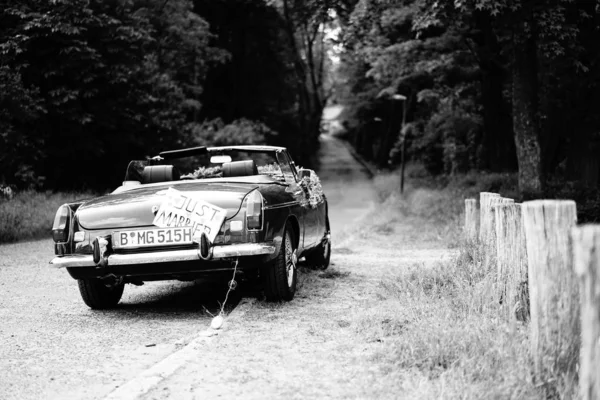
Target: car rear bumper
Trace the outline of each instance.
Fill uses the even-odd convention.
[[[202,260],[199,249],[187,249],[183,250],[174,250],[142,253],[126,254],[111,254],[107,256],[105,266],[115,266],[162,263],[195,261]],[[245,243],[222,246],[215,246],[211,247],[211,255],[210,260],[221,260],[225,259],[249,256],[271,255],[275,253],[276,249],[275,245],[271,243]],[[100,265],[94,262],[93,255],[66,255],[55,258],[49,263],[57,268],[95,267]]]

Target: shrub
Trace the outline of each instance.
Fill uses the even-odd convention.
[[[16,193],[13,198],[9,200],[0,198],[0,243],[4,243],[30,239],[35,239],[45,237],[50,237],[51,228],[55,214],[59,206],[63,204],[75,201],[82,198],[91,197],[92,195],[88,193],[64,193],[38,192],[31,190]]]
[[[433,115],[424,128],[423,135],[416,143],[417,151],[429,172],[436,174],[442,173],[453,174],[467,171],[476,166],[477,160],[477,140],[481,127],[480,117],[448,108],[444,109]]]
[[[228,124],[226,124],[219,118],[209,121],[207,121],[200,125],[195,125],[192,129],[192,136],[195,142],[201,145],[221,146],[245,144],[266,144],[277,134],[262,122],[249,120],[244,118],[236,120]]]

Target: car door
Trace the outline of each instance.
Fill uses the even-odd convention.
[[[302,206],[299,211],[300,235],[299,241],[302,247],[306,249],[315,246],[318,242],[318,229],[319,221],[317,215],[316,210],[306,206]],[[295,165],[286,151],[282,151],[277,154],[277,156],[280,166],[285,177],[292,185],[298,185],[300,180]],[[300,192],[299,196],[305,196],[305,194]],[[304,201],[309,199],[304,197]]]

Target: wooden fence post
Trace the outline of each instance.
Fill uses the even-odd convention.
[[[488,220],[486,224],[489,231],[486,240],[483,244],[483,267],[485,271],[490,271],[494,270],[497,256],[496,236],[495,207],[504,204],[513,204],[515,200],[501,197],[493,197],[489,199],[490,212],[488,215]]]
[[[481,192],[480,195],[480,224],[479,239],[481,243],[486,243],[488,236],[489,238],[490,230],[491,210],[491,206],[490,202],[492,198],[498,198],[501,196],[497,193]]]
[[[465,199],[465,237],[467,241],[472,243],[477,241],[477,225],[478,221],[477,204],[477,199]]]
[[[507,203],[495,206],[495,216],[497,259],[497,293],[498,299],[502,304],[500,310],[505,320],[513,322],[514,320],[525,321],[529,318],[529,303],[526,253],[524,231],[521,213],[521,204]]]
[[[572,258],[569,240],[570,230],[576,223],[576,203],[570,200],[538,200],[523,203],[522,211],[526,240],[531,320],[530,327],[530,337],[532,354],[536,376],[543,384],[559,377],[563,377],[575,371],[579,352],[579,299],[577,281],[571,267]]]
[[[585,226],[573,228],[572,234],[573,252],[573,266],[575,273],[579,276],[581,301],[581,343],[579,377],[581,400],[594,400],[600,398],[600,260],[600,225],[585,225]]]

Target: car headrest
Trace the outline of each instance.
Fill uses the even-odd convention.
[[[179,180],[180,175],[177,169],[172,165],[158,165],[156,166],[148,166],[144,167],[142,175],[142,183],[156,183],[172,181]]]
[[[258,170],[253,160],[245,160],[243,161],[238,161],[226,163],[222,163],[222,177],[232,177],[247,176],[258,175]]]

